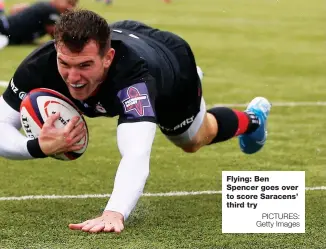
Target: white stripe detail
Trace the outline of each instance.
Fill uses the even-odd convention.
[[[0,86],[3,87],[7,87],[8,86],[8,82],[6,81],[0,81]]]
[[[82,195],[32,195],[28,196],[12,197],[0,197],[0,201],[18,201],[27,200],[48,199],[79,199],[100,198],[106,198],[110,197],[110,194],[86,194]],[[145,193],[141,196],[146,197],[177,197],[184,196],[205,195],[209,195],[222,194],[222,191],[217,191],[210,190],[206,191],[189,191],[191,192],[183,191],[177,192],[155,193]],[[306,191],[326,190],[326,186],[317,186],[315,187],[305,187]]]

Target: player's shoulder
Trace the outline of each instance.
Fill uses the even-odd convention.
[[[147,72],[148,72],[147,67],[147,61],[143,58],[131,47],[127,44],[120,40],[112,41],[112,46],[116,52],[115,57],[110,69],[111,72],[110,75],[116,77],[114,78],[119,78],[119,82],[127,81],[131,82],[134,78],[141,77]]]
[[[34,81],[37,86],[37,82],[41,82],[45,78],[49,79],[58,71],[57,69],[56,52],[53,41],[50,41],[39,47],[29,54],[20,64],[16,70],[13,77],[17,85],[24,85],[27,78],[32,86]]]
[[[55,48],[53,42],[49,42],[36,49],[23,60],[16,70],[11,80],[9,85],[3,95],[3,97],[8,104],[16,110],[18,111],[21,101],[27,93],[33,89],[43,87],[47,88],[51,88],[53,85],[57,86],[61,79],[57,69],[56,58],[56,53]]]

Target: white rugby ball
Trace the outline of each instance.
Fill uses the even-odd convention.
[[[42,128],[44,123],[50,115],[59,112],[60,116],[58,120],[56,120],[54,124],[56,128],[63,128],[75,115],[80,117],[78,124],[83,121],[87,131],[86,134],[77,144],[83,144],[83,146],[80,150],[58,154],[52,156],[53,158],[61,160],[74,160],[78,158],[86,151],[88,144],[89,136],[86,122],[82,115],[72,101],[59,92],[45,88],[37,88],[28,93],[24,98],[20,106],[20,114],[22,127],[27,137],[34,139],[38,137]]]

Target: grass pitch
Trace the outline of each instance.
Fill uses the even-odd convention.
[[[311,102],[311,105],[287,106],[276,106],[272,108],[269,123],[269,137],[266,146],[260,153],[250,156],[240,153],[236,139],[217,145],[207,147],[195,154],[186,154],[174,147],[157,131],[151,158],[151,173],[144,192],[221,190],[221,171],[226,170],[301,170],[306,172],[306,187],[326,186],[326,146],[323,138],[326,130],[325,105],[317,105],[316,102],[325,100],[326,59],[325,34],[326,8],[322,0],[313,1],[231,0],[174,1],[171,5],[157,0],[117,0],[110,6],[94,1],[82,1],[82,7],[94,10],[106,17],[110,22],[123,19],[133,19],[142,21],[153,26],[178,33],[191,44],[197,59],[205,74],[203,85],[206,102],[210,105],[217,103],[246,103],[256,96],[265,96],[273,102],[290,103]],[[221,234],[221,195],[210,195],[175,197],[142,197],[135,210],[127,221],[125,230],[121,235],[107,234],[88,234],[69,230],[67,225],[94,217],[105,207],[108,198],[46,200],[0,201],[0,248],[140,248],[206,248],[281,248],[306,249],[326,248],[325,227],[326,191],[306,191],[306,234]],[[114,176],[120,158],[116,143],[116,119],[87,119],[90,132],[90,145],[84,156],[74,162],[62,162],[50,159],[27,161],[13,161],[0,159],[0,197],[35,195],[74,195],[111,193]],[[30,46],[10,47],[0,51],[0,64],[1,80],[9,80],[22,59],[36,47]],[[19,1],[10,1],[9,5]]]

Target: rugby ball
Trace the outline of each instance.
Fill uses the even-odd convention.
[[[60,116],[58,120],[56,120],[54,124],[56,128],[63,128],[68,123],[70,119],[76,116],[80,117],[78,124],[83,121],[87,130],[86,135],[76,144],[84,144],[81,150],[58,154],[51,156],[56,159],[63,160],[74,160],[80,157],[87,149],[89,136],[86,122],[76,106],[72,101],[62,94],[53,90],[45,88],[38,88],[29,92],[22,101],[20,107],[20,115],[22,127],[27,137],[33,139],[38,137],[42,128],[44,123],[50,115],[59,112]]]

